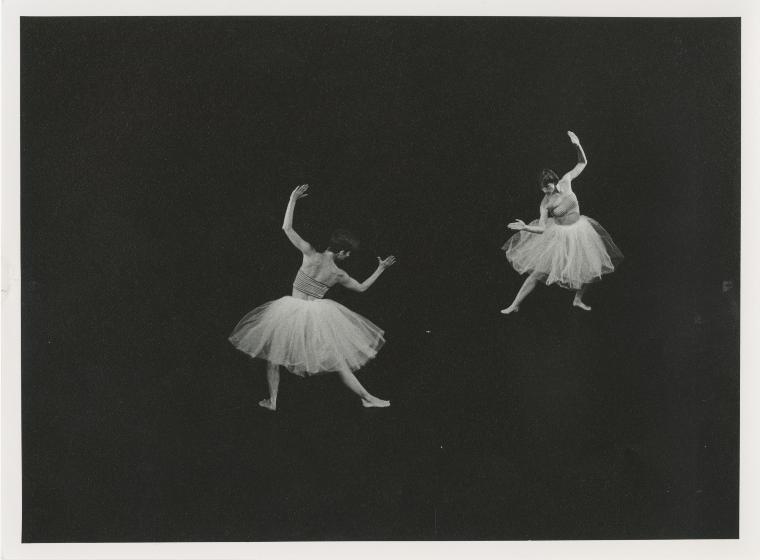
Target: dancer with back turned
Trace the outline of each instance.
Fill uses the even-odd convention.
[[[330,245],[321,253],[297,234],[292,226],[296,202],[307,195],[308,185],[301,185],[292,191],[282,227],[290,241],[302,254],[302,264],[295,278],[291,295],[266,303],[247,314],[236,326],[229,339],[236,348],[253,357],[263,358],[268,361],[267,378],[270,396],[258,404],[272,411],[276,410],[281,366],[300,376],[307,376],[329,372],[337,372],[344,384],[360,398],[364,407],[388,407],[390,402],[369,394],[353,373],[375,356],[384,342],[383,331],[370,321],[340,304],[323,296],[335,283],[357,292],[365,292],[396,259],[392,256],[378,260],[377,270],[363,282],[358,282],[338,267],[338,263],[348,258],[353,250],[358,248],[358,239],[348,231],[338,230],[332,234]]]

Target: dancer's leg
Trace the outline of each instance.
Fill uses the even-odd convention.
[[[276,410],[278,392],[280,377],[279,365],[269,362],[268,361],[267,372],[267,380],[269,388],[270,397],[259,402],[259,405],[270,410]]]
[[[510,306],[500,311],[503,314],[509,314],[519,310],[519,305],[534,288],[537,283],[541,280],[544,274],[536,272],[532,272],[526,279],[517,294],[514,300]]]
[[[363,407],[386,407],[391,405],[389,401],[380,399],[370,394],[361,384],[353,373],[347,366],[343,366],[338,372],[341,379],[347,387],[361,398]]]
[[[576,290],[573,302],[573,306],[574,306],[586,311],[590,311],[591,307],[585,304],[582,300],[584,294],[589,284],[583,284],[580,289]]]

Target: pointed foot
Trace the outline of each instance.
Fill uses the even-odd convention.
[[[271,411],[276,411],[276,403],[272,403],[270,399],[263,399],[258,403],[260,407],[264,408]]]

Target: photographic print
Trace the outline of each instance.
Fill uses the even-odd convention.
[[[739,538],[739,377],[742,23],[739,17],[284,16],[165,16],[20,17],[21,543],[280,542],[325,541],[523,541],[735,539]]]

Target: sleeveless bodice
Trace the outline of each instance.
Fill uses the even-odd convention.
[[[570,192],[571,193],[562,193],[558,198],[558,202],[553,205],[547,205],[548,213],[550,217],[558,218],[562,218],[571,214],[574,213],[580,214],[579,205],[577,198],[574,193]]]
[[[300,292],[312,297],[320,299],[324,297],[330,286],[316,280],[309,276],[301,269],[299,269],[293,284],[293,287]]]

